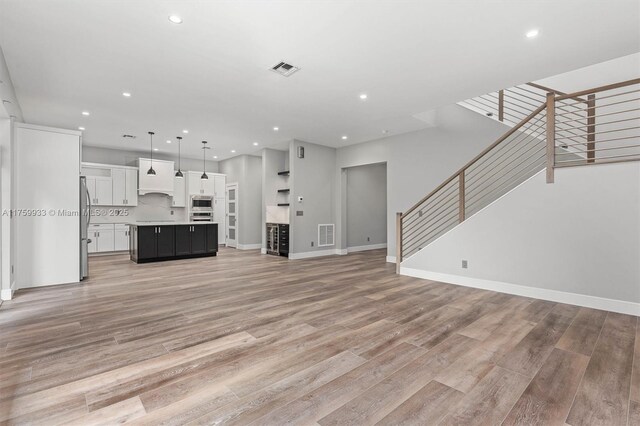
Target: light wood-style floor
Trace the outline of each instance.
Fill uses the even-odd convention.
[[[91,277],[85,284],[53,287],[17,292],[15,299],[0,306],[0,421],[4,424],[110,424],[127,421],[137,424],[245,424],[266,425],[300,424],[531,425],[640,425],[640,329],[636,317],[397,276],[381,251],[297,261],[223,248],[220,257],[137,265],[121,255],[90,259]]]

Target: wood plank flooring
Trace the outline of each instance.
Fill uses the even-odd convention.
[[[393,265],[385,263],[385,253],[380,250],[298,261],[223,248],[218,257],[136,265],[121,255],[90,258],[90,278],[85,283],[20,291],[0,308],[0,424],[87,425],[130,423],[144,425],[207,425],[211,424],[296,425],[632,425],[640,425],[640,327],[635,317],[394,275]]]

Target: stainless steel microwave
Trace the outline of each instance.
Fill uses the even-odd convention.
[[[213,211],[213,197],[211,196],[193,195],[195,196],[191,196],[191,211]]]

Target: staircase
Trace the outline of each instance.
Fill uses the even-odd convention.
[[[568,94],[530,83],[463,101],[460,105],[506,124],[512,128],[501,137],[404,213],[397,213],[396,228],[396,269],[399,273],[400,263],[505,194],[545,168],[547,183],[554,183],[554,169],[562,167],[588,166],[598,164],[640,160],[640,78]]]

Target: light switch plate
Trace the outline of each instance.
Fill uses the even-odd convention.
[[[296,216],[303,216],[303,211],[296,211]]]

